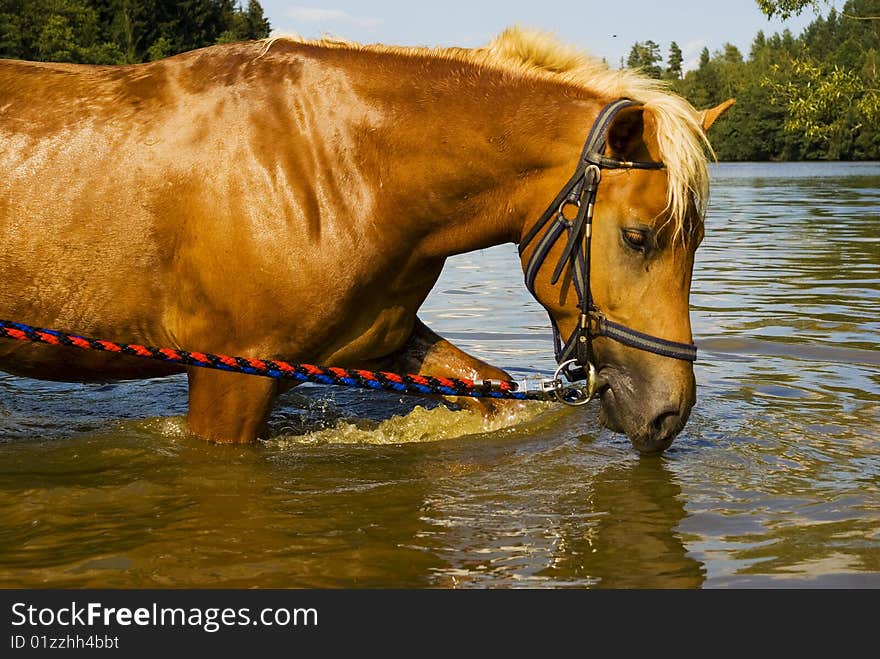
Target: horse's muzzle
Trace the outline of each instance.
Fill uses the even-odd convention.
[[[648,387],[623,372],[610,368],[603,368],[599,374],[600,399],[601,403],[600,422],[612,431],[625,433],[636,450],[643,454],[658,453],[667,449],[685,425],[695,400],[695,385],[692,372],[681,382],[674,383],[670,386],[658,386]]]

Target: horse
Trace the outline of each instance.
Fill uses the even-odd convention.
[[[529,285],[559,335],[577,338],[572,368],[594,369],[602,424],[627,435],[640,452],[663,451],[685,424],[696,397],[691,359],[647,350],[596,330],[605,322],[673,347],[692,344],[688,302],[695,250],[702,237],[708,190],[708,129],[732,102],[701,112],[648,76],[629,70],[617,71],[544,33],[511,27],[484,47],[428,49],[287,38],[214,46],[143,64],[116,67],[0,60],[0,317],[115,340],[228,354],[476,379],[508,379],[506,372],[466,353],[426,327],[416,314],[451,255],[505,243],[520,244]],[[271,379],[145,361],[130,357],[0,340],[0,370],[21,376],[52,380],[95,382],[188,374],[188,430],[199,437],[219,443],[246,443],[265,436],[271,406],[284,386]],[[570,190],[551,224],[569,240],[534,239],[536,222],[574,171],[589,172],[583,207]],[[582,166],[582,142],[603,108],[622,97],[594,144],[608,167]],[[575,220],[589,204],[595,229],[572,231]],[[534,266],[536,250],[549,264]]]

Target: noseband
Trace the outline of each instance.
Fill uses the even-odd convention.
[[[525,284],[533,295],[535,279],[549,252],[563,234],[567,233],[568,239],[551,278],[551,284],[556,284],[567,266],[577,295],[580,314],[577,326],[565,344],[551,315],[556,360],[567,379],[572,382],[587,379],[587,371],[594,372],[592,342],[595,337],[608,337],[628,346],[667,357],[692,362],[696,360],[696,345],[671,341],[644,333],[609,320],[593,303],[590,285],[590,250],[594,204],[603,169],[633,169],[658,170],[664,167],[663,162],[623,161],[603,155],[611,122],[622,109],[640,104],[628,99],[619,99],[604,107],[593,124],[574,173],[538,221],[520,243],[519,250],[521,255],[532,241],[543,232],[525,268]],[[574,219],[568,220],[563,212],[570,207],[576,212]]]

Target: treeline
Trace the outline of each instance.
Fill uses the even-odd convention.
[[[762,31],[755,37],[747,57],[730,43],[713,52],[704,48],[697,68],[681,75],[681,52],[674,42],[664,65],[658,44],[649,41],[636,44],[631,51],[627,65],[641,67],[652,76],[669,79],[673,88],[698,108],[710,107],[728,98],[736,98],[737,104],[712,130],[712,142],[720,160],[880,160],[880,0],[849,0],[840,12],[832,8],[827,15],[816,19],[797,37],[787,31],[767,37]]]
[[[663,56],[660,45],[650,40],[634,44],[625,64],[669,81],[672,87],[699,108],[711,107],[733,96],[738,103],[713,130],[712,141],[720,160],[801,160],[805,159],[880,160],[880,0],[848,0],[839,12],[832,7],[827,15],[816,19],[797,38],[788,31],[767,37],[762,31],[756,35],[747,57],[732,43],[712,52],[704,48],[697,67],[683,74],[683,53],[674,41]],[[271,27],[258,0],[250,0],[245,7],[237,0],[0,0],[0,58],[104,64],[127,64],[149,61],[212,44],[268,37]],[[810,0],[757,0],[757,4],[768,16],[796,13],[813,4]]]
[[[128,64],[154,60],[208,45],[268,37],[271,27],[258,0],[250,0],[244,8],[234,0],[0,0],[0,58],[99,64]]]

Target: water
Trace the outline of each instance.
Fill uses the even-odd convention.
[[[880,587],[880,164],[722,164],[713,166],[713,194],[705,240],[698,254],[692,300],[695,335],[702,351],[696,367],[698,403],[685,430],[663,457],[639,457],[624,438],[597,427],[595,404],[582,413],[540,403],[486,428],[479,417],[408,398],[314,387],[299,389],[285,397],[272,418],[273,439],[253,447],[217,447],[192,440],[184,433],[185,381],[181,378],[100,386],[57,384],[0,376],[0,587]],[[420,314],[427,323],[469,351],[519,374],[550,371],[552,362],[546,315],[526,292],[513,246],[503,246],[453,258]]]

